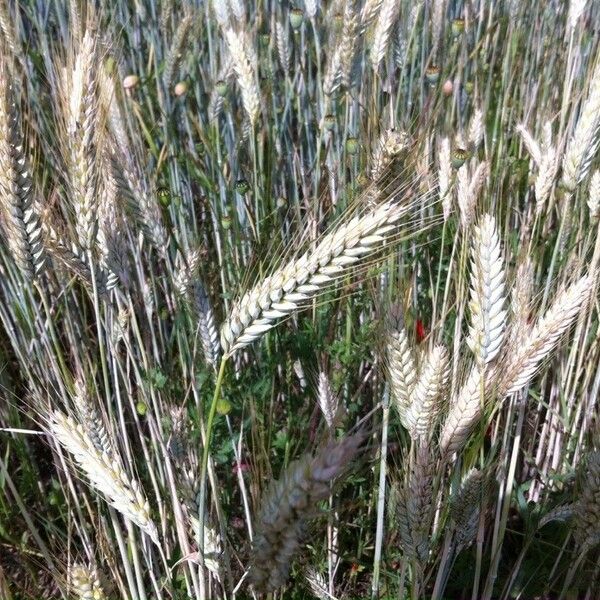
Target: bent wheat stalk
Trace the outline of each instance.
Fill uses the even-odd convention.
[[[276,271],[250,290],[235,304],[221,330],[221,343],[226,356],[230,356],[236,351],[261,338],[263,334],[275,326],[280,320],[298,310],[309,301],[348,272],[349,268],[381,248],[383,244],[395,232],[397,223],[410,209],[410,204],[400,204],[392,199],[383,203],[367,214],[355,217],[324,236],[315,247]]]

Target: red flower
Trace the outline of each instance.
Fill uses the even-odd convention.
[[[426,333],[425,328],[421,319],[417,319],[415,327],[415,333],[417,342],[420,343],[426,337]]]

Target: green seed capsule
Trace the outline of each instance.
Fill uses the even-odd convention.
[[[238,180],[237,179],[235,186],[236,191],[241,195],[242,195],[246,194],[249,190],[249,184],[247,180],[243,178]]]
[[[221,225],[224,230],[229,230],[232,222],[230,217],[226,215],[221,218]]]
[[[137,402],[136,406],[136,410],[139,416],[145,416],[147,412],[147,405],[143,402],[139,401],[141,402]]]
[[[170,205],[171,201],[171,195],[168,189],[163,187],[157,190],[157,194],[159,201],[164,207],[168,207]]]
[[[216,410],[219,415],[226,415],[230,412],[232,407],[230,402],[224,398],[220,398],[217,403]]]
[[[325,130],[330,131],[334,128],[335,124],[335,119],[334,115],[330,114],[328,114],[324,116],[323,121],[323,125],[325,129]]]
[[[435,65],[431,65],[426,69],[425,76],[428,83],[433,85],[437,83],[439,79],[441,71],[439,67]]]
[[[290,12],[289,18],[291,26],[296,32],[301,26],[304,18],[304,14],[302,10],[298,8],[293,8]]]
[[[455,169],[459,169],[463,165],[467,159],[469,155],[468,151],[464,149],[460,148],[456,148],[453,153],[451,161],[452,165]]]
[[[451,31],[454,38],[458,37],[464,32],[465,28],[465,20],[461,18],[457,18],[452,21],[451,27]]]
[[[228,89],[227,81],[223,80],[218,80],[215,85],[215,89],[217,93],[220,97],[225,97],[227,93]]]
[[[351,137],[346,140],[346,152],[351,155],[356,155],[358,151],[359,143],[358,144],[358,139],[354,137]]]
[[[474,89],[474,85],[472,81],[467,81],[464,86],[465,92],[469,95],[471,95],[472,94]]]

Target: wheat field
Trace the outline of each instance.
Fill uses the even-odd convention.
[[[600,0],[113,0],[0,0],[0,600],[144,600],[209,599],[435,600],[586,599],[600,598],[600,302]]]

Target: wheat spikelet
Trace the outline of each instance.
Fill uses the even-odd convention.
[[[77,53],[74,64],[64,84],[65,97],[69,99],[65,106],[66,112],[65,118],[68,138],[64,140],[69,152],[69,168],[71,175],[71,189],[73,196],[72,200],[75,210],[77,239],[83,251],[91,251],[95,246],[98,223],[97,213],[99,192],[98,187],[98,170],[97,133],[98,127],[97,64],[96,42],[90,31],[86,31]]]
[[[346,0],[343,15],[343,24],[341,36],[335,47],[331,60],[328,65],[323,82],[323,90],[328,95],[332,95],[341,85],[349,89],[350,85],[351,70],[355,49],[357,25],[357,19],[354,7],[354,0]]]
[[[339,400],[333,391],[326,373],[320,371],[318,381],[318,394],[317,392],[318,403],[329,429],[334,427],[338,409]]]
[[[233,30],[231,29],[225,31],[225,36],[232,59],[234,69],[241,92],[243,105],[252,126],[256,123],[259,114],[260,102],[258,90],[256,83],[254,70],[252,65],[255,64],[250,60],[243,37]]]
[[[282,586],[287,580],[291,562],[299,547],[307,525],[307,521],[319,514],[318,503],[327,498],[331,491],[331,483],[344,475],[348,470],[357,453],[363,438],[363,434],[355,434],[339,441],[331,442],[318,450],[314,456],[307,455],[290,464],[280,479],[273,482],[261,500],[261,508],[257,520],[257,530],[253,542],[253,551],[250,577],[256,592],[266,592],[275,590]]]
[[[412,392],[417,379],[417,374],[414,357],[404,327],[398,326],[390,333],[387,350],[388,370],[390,378],[391,397],[393,405],[398,413],[403,426],[408,430],[407,413],[410,406]]]
[[[221,351],[218,329],[216,324],[216,320],[208,295],[204,286],[199,280],[190,287],[192,304],[197,323],[198,330],[205,358],[208,364],[213,367],[217,365]]]
[[[600,451],[595,450],[589,453],[584,464],[584,472],[580,495],[577,502],[573,506],[573,524],[575,537],[581,547],[589,547],[597,543],[600,538]]]
[[[472,269],[471,280],[471,297],[469,305],[471,316],[471,321],[467,344],[475,356],[476,362],[481,368],[494,359],[500,350],[504,335],[506,320],[504,285],[504,268],[499,239],[494,218],[490,215],[484,215],[474,229],[474,240],[472,245],[471,260]]]
[[[108,600],[108,596],[102,582],[102,575],[97,568],[83,565],[73,565],[69,570],[69,585],[71,593],[76,596],[78,600]]]
[[[193,19],[191,14],[187,14],[181,20],[178,25],[166,58],[163,78],[166,89],[170,89],[174,81],[175,75],[181,61],[184,50],[192,27]]]
[[[590,219],[597,219],[600,215],[600,170],[596,170],[591,177],[587,203],[590,213]]]
[[[348,272],[349,268],[376,251],[395,230],[395,225],[409,209],[393,201],[387,201],[363,216],[357,216],[321,238],[315,247],[275,272],[249,291],[235,304],[221,330],[221,343],[225,353],[230,355],[237,350],[259,339],[267,331],[276,325],[279,320],[295,312],[325,288],[334,284],[336,279]]]
[[[363,31],[374,21],[380,10],[384,0],[366,0],[360,14],[360,18],[361,30]]]
[[[530,155],[538,167],[542,164],[542,152],[540,147],[536,140],[530,134],[523,124],[518,124],[516,129],[521,136],[522,140]]]
[[[472,173],[467,163],[457,170],[457,201],[460,213],[460,219],[462,227],[466,230],[474,220],[476,203],[480,192],[486,180],[488,169],[486,161],[479,163]]]
[[[400,4],[395,0],[384,0],[381,6],[374,34],[374,38],[371,50],[371,60],[373,68],[376,72],[384,57],[389,43],[390,33],[395,23]]]
[[[555,148],[551,146],[544,151],[539,167],[539,171],[535,181],[536,213],[539,214],[543,211],[552,188],[558,167],[558,156]]]
[[[523,341],[520,347],[516,348],[509,363],[501,368],[501,382],[499,389],[501,397],[516,392],[529,383],[543,361],[557,345],[562,335],[571,325],[589,296],[592,285],[592,279],[588,276],[584,276],[556,296],[552,305]]]
[[[422,563],[427,560],[429,553],[430,530],[432,522],[432,497],[433,463],[430,450],[427,444],[419,443],[414,452],[407,478],[399,492],[397,515],[401,545],[407,556]]]
[[[562,164],[563,173],[562,180],[564,186],[571,191],[584,179],[588,172],[600,140],[600,62],[599,60],[592,74],[590,87],[588,95],[582,107],[581,112],[573,133],[567,145]]]
[[[485,474],[478,470],[473,468],[465,475],[459,489],[450,501],[450,515],[454,525],[455,533],[455,540],[459,547],[464,547],[469,545],[474,539],[477,532],[481,510],[486,498],[487,491],[489,486],[488,479]]]
[[[469,127],[468,135],[468,139],[471,146],[474,150],[479,147],[483,139],[484,131],[484,125],[483,112],[481,109],[477,109],[474,113],[471,119]]]
[[[286,28],[278,21],[276,24],[276,40],[279,60],[283,70],[287,74],[290,68],[290,50],[288,41]]]
[[[107,431],[102,420],[96,410],[91,403],[89,395],[85,383],[82,379],[75,380],[75,392],[73,396],[73,403],[77,411],[81,425],[92,442],[94,447],[98,452],[112,454],[114,450]]]
[[[6,73],[4,65],[0,65],[0,210],[5,216],[6,236],[12,256],[25,277],[31,280],[43,270],[45,259],[41,222],[33,196],[32,183],[28,162],[24,152],[23,143],[16,104],[13,98],[13,91],[6,81]]]
[[[380,179],[382,175],[396,157],[409,146],[409,140],[408,136],[405,132],[392,130],[386,130],[380,137],[373,153],[371,165],[371,178],[376,181]]]
[[[187,257],[186,264],[181,265],[175,276],[174,283],[174,287],[178,295],[184,298],[188,292],[194,278],[200,262],[201,255],[200,250],[196,249],[191,251]]]
[[[568,19],[568,27],[570,30],[574,29],[578,21],[586,6],[587,0],[570,0],[569,6]]]
[[[473,367],[470,371],[465,382],[451,402],[450,409],[441,431],[439,444],[442,454],[449,454],[460,451],[466,442],[473,428],[480,420],[482,413],[482,400],[484,392],[482,388],[482,371],[477,367]]]
[[[409,432],[413,439],[430,436],[441,407],[441,397],[449,375],[449,359],[447,350],[442,346],[433,346],[427,357],[410,395],[410,405],[406,413],[406,420]]]
[[[103,495],[109,504],[148,534],[153,541],[158,545],[158,536],[156,527],[149,514],[149,505],[142,492],[139,483],[127,475],[123,469],[121,460],[117,455],[99,451],[84,429],[82,425],[75,422],[72,417],[67,417],[55,410],[50,421],[50,428],[53,435],[72,456],[89,479],[93,487]]]

